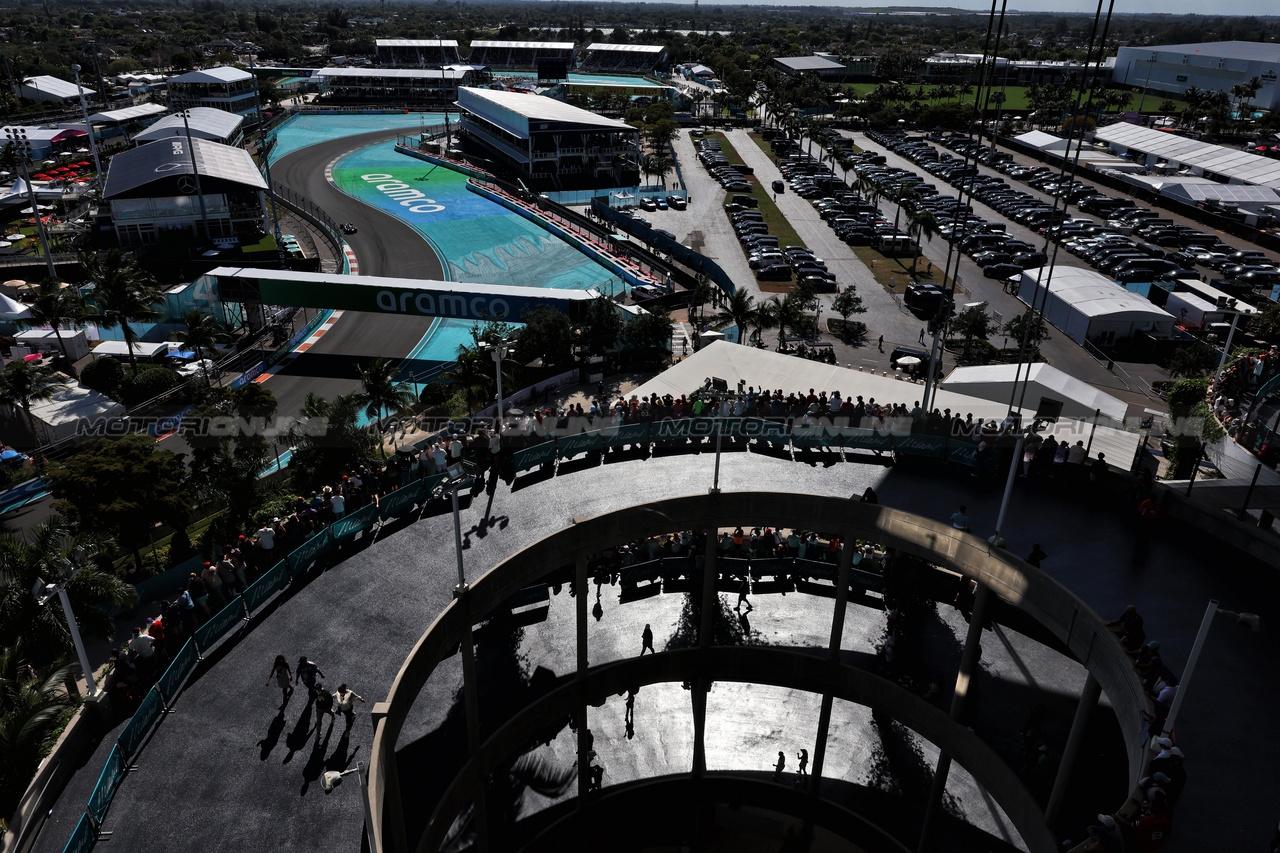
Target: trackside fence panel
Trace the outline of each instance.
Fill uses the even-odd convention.
[[[246,610],[250,614],[262,605],[276,592],[288,584],[289,578],[288,564],[285,560],[281,560],[254,583],[250,584],[241,597],[244,602]]]
[[[171,707],[175,700],[183,684],[194,668],[199,659],[199,654],[194,639],[188,639],[183,645],[179,652],[174,656],[173,660],[156,684],[167,707]]]
[[[118,743],[126,759],[132,757],[139,749],[149,731],[160,718],[164,709],[163,701],[157,689],[152,686],[140,704],[130,721],[121,732],[118,738]]]
[[[240,624],[245,617],[246,613],[242,598],[238,596],[228,604],[208,621],[195,630],[194,635],[195,642],[201,654],[207,651],[221,638],[229,631]]]
[[[116,790],[125,773],[125,760],[119,745],[115,744],[110,752],[96,785],[89,798],[87,811],[99,825],[104,818]]]

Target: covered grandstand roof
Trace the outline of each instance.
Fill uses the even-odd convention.
[[[218,109],[205,107],[199,107],[189,110],[189,116],[185,124],[181,115],[173,115],[165,117],[134,137],[134,142],[149,142],[181,134],[185,137],[188,124],[193,138],[224,140],[232,138],[245,121],[243,116]]]
[[[51,98],[64,99],[78,98],[80,91],[76,83],[67,81],[48,75],[39,75],[23,79],[22,84]],[[97,91],[83,86],[83,94],[87,97],[95,95]]]
[[[165,113],[167,109],[164,105],[155,103],[145,103],[140,105],[96,113],[90,116],[90,121],[96,123],[120,123],[148,117]]]
[[[1095,139],[1129,148],[1241,182],[1280,188],[1280,161],[1245,152],[1179,136],[1162,131],[1122,122],[1097,129]]]
[[[599,51],[639,53],[661,53],[667,49],[664,45],[613,44],[608,43],[594,43],[588,46],[587,50],[594,51]]]
[[[1239,184],[1227,185],[1211,182],[1189,182],[1177,181],[1164,183],[1160,188],[1162,194],[1194,203],[1210,199],[1230,203],[1255,205],[1280,203],[1280,192],[1269,186],[1260,186]]]
[[[318,70],[313,77],[323,77],[327,79],[352,78],[448,79],[462,79],[465,74],[474,70],[472,65],[451,65],[441,69],[364,68],[346,67],[329,67]]]
[[[775,59],[779,64],[796,71],[808,71],[839,70],[846,67],[840,63],[824,57],[813,55],[815,56],[786,57]]]
[[[541,42],[519,41],[487,40],[476,40],[471,42],[472,49],[479,48],[518,49],[542,49],[571,50],[575,47],[573,42]]]
[[[169,79],[169,83],[219,83],[236,82],[251,79],[253,75],[242,69],[226,66],[222,66],[208,69],[192,71]]]
[[[1172,52],[1189,54],[1196,53],[1207,56],[1267,62],[1280,62],[1280,44],[1243,41],[1221,41],[1215,42],[1144,46],[1140,49],[1162,52]]]
[[[189,148],[185,136],[148,144],[115,154],[111,159],[103,198],[143,198],[155,195],[187,194],[191,192],[180,179],[193,173],[193,159],[201,177],[217,183],[202,187],[205,193],[214,191],[218,182],[262,190],[266,189],[266,184],[248,152],[240,148],[201,139],[192,139]],[[153,183],[165,186],[152,187]]]
[[[375,47],[413,47],[417,48],[428,47],[448,47],[457,48],[458,42],[453,39],[413,39],[394,38],[390,39],[375,39]]]
[[[635,131],[633,127],[624,122],[603,117],[591,112],[548,97],[506,91],[461,87],[459,91],[459,106],[522,138],[527,138],[532,130],[545,130],[550,128],[530,126],[541,124],[568,125],[586,129]]]

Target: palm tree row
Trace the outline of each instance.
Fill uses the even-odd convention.
[[[777,328],[779,349],[785,348],[787,331],[800,329],[806,322],[808,311],[817,306],[816,295],[806,289],[798,288],[783,296],[775,296],[760,304],[756,304],[753,296],[744,290],[737,290],[722,303],[722,308],[713,318],[717,324],[738,326],[738,343],[745,343],[748,329],[752,330],[751,339],[760,342],[764,331]]]

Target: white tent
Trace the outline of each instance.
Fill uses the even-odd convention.
[[[25,319],[31,316],[29,307],[1,293],[0,294],[0,319],[9,320]]]
[[[1105,346],[1144,332],[1161,337],[1172,334],[1174,318],[1145,299],[1130,292],[1116,284],[1106,276],[1091,270],[1072,267],[1056,267],[1048,284],[1048,299],[1041,295],[1046,285],[1040,279],[1049,279],[1042,269],[1022,273],[1018,298],[1025,303],[1040,305],[1043,301],[1043,312],[1046,320],[1073,340],[1083,345],[1086,340]]]
[[[169,345],[165,343],[140,342],[136,341],[131,345],[135,357],[145,359],[151,359],[167,354],[169,350]],[[107,340],[99,343],[92,352],[95,358],[105,356],[113,356],[127,358],[129,350],[124,341]]]
[[[35,419],[38,433],[37,440],[40,444],[50,443],[77,436],[82,424],[94,424],[103,421],[114,421],[124,418],[126,411],[123,405],[93,390],[71,381],[69,390],[59,393],[50,401],[31,405],[31,412]]]
[[[1034,130],[1015,137],[1016,141],[1040,151],[1066,151],[1070,143],[1065,139],[1038,130]]]
[[[1062,417],[1091,420],[1097,410],[1101,419],[1119,424],[1124,421],[1129,405],[1121,400],[1045,363],[1037,363],[1021,368],[1020,375],[1018,365],[992,365],[956,368],[943,380],[941,388],[946,391],[1007,404],[1015,392],[1015,377],[1018,385],[1026,383],[1025,395],[1019,388],[1015,400],[1021,400],[1027,409],[1036,410],[1043,397],[1063,403]]]

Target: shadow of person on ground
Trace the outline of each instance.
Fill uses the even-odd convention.
[[[278,743],[285,724],[284,711],[280,710],[278,714],[272,719],[269,729],[263,739],[258,742],[260,749],[260,760],[265,761]]]
[[[286,736],[285,741],[288,751],[281,764],[286,764],[290,762],[294,754],[306,746],[311,730],[311,724],[312,704],[307,704],[302,714],[295,725],[294,729]]]

